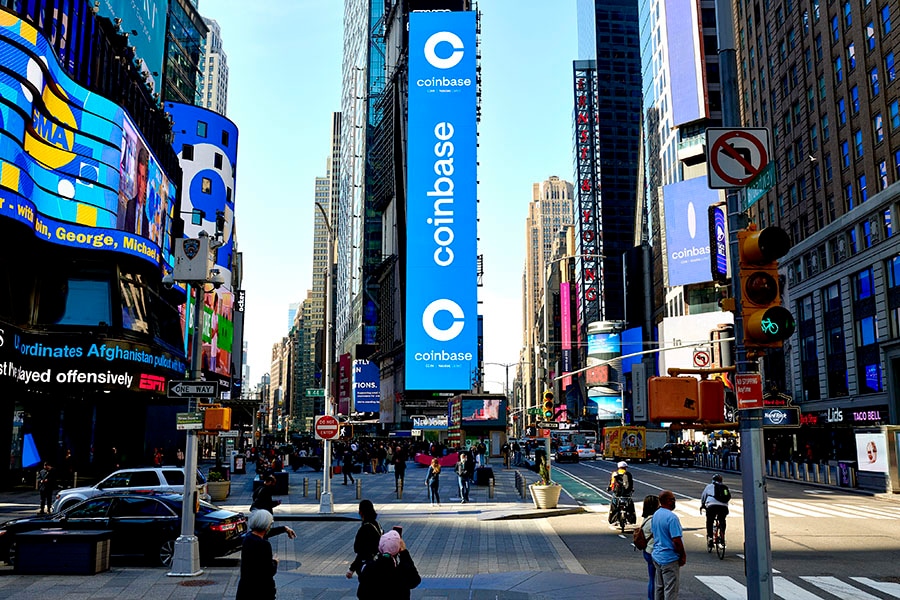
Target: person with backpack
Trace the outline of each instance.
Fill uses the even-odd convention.
[[[276,478],[272,475],[267,475],[263,481],[263,485],[259,486],[253,491],[252,498],[252,503],[250,509],[251,512],[258,510],[265,510],[274,514],[274,508],[280,505],[281,501],[273,499],[276,485]]]
[[[713,525],[716,519],[718,519],[720,528],[722,545],[725,546],[726,517],[729,512],[728,503],[731,498],[730,492],[727,485],[724,484],[721,475],[717,473],[712,477],[712,481],[704,489],[701,495],[701,513],[705,508],[706,512],[707,546],[712,548],[713,540]]]
[[[648,566],[649,583],[648,584],[648,600],[654,600],[655,578],[655,566],[652,558],[652,554],[654,543],[652,532],[652,521],[653,515],[660,506],[658,496],[654,495],[649,495],[644,498],[643,505],[642,516],[643,520],[640,527],[636,528],[633,535],[633,542],[636,548],[642,551],[642,554]]]
[[[421,583],[421,578],[402,538],[398,530],[390,530],[379,539],[377,554],[371,559],[364,562],[358,574],[359,584],[356,596],[361,600],[379,600],[386,598],[393,600],[410,599],[411,591]]]
[[[627,509],[628,520],[631,524],[636,522],[636,518],[633,500],[631,498],[634,489],[633,482],[633,476],[627,469],[627,463],[621,460],[617,465],[617,470],[612,472],[609,485],[607,491],[612,492],[613,496],[610,506],[609,517],[608,515],[609,523],[613,523],[616,519],[620,504],[623,502],[628,502]]]

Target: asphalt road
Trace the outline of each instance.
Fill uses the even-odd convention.
[[[841,597],[845,599],[900,598],[900,503],[875,497],[787,482],[769,481],[767,485],[772,561],[776,592],[780,597],[805,599]],[[725,560],[705,550],[705,517],[699,513],[699,496],[712,475],[707,471],[690,468],[660,467],[654,464],[635,464],[630,466],[635,482],[634,498],[639,516],[643,497],[667,489],[674,491],[677,499],[676,512],[681,519],[688,559],[681,578],[683,598],[746,598],[743,555],[744,535],[742,482],[739,475],[723,475],[733,495],[728,522],[728,545]],[[608,574],[612,571],[634,576],[647,571],[641,553],[633,550],[630,527],[624,535],[606,522],[606,507],[595,506],[598,501],[609,502],[606,488],[614,463],[601,460],[554,466],[554,475],[580,502],[601,512],[549,520],[552,526],[589,574]]]

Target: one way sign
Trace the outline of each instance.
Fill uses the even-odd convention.
[[[183,381],[169,381],[167,389],[167,398],[216,398],[218,395],[218,382],[214,381],[198,381],[187,380]]]

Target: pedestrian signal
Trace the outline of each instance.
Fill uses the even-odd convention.
[[[790,238],[786,231],[777,227],[768,227],[757,231],[755,224],[738,232],[740,277],[741,285],[741,310],[743,325],[743,345],[749,349],[773,348],[781,347],[782,343],[795,332],[795,319],[788,309],[781,306],[781,298],[777,259],[787,254],[791,246]]]

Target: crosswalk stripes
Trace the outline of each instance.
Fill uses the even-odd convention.
[[[776,596],[785,600],[821,600],[835,596],[844,600],[880,600],[884,597],[900,599],[900,583],[884,582],[864,577],[850,577],[851,582],[843,581],[837,577],[827,576],[801,576],[796,578],[815,589],[809,589],[783,576],[775,576],[773,580],[773,589]],[[730,576],[696,576],[697,579],[724,600],[745,600],[747,596],[746,586]],[[869,590],[880,592],[883,596],[873,595]],[[819,592],[827,594],[823,596]]]
[[[888,505],[868,506],[838,503],[821,504],[788,499],[770,499],[768,501],[768,513],[773,516],[792,518],[837,518],[879,520],[900,520],[900,507]],[[700,502],[696,499],[684,499],[679,501],[675,511],[686,517],[699,517]],[[740,501],[733,501],[729,507],[729,518],[735,517],[742,518],[743,510]]]

